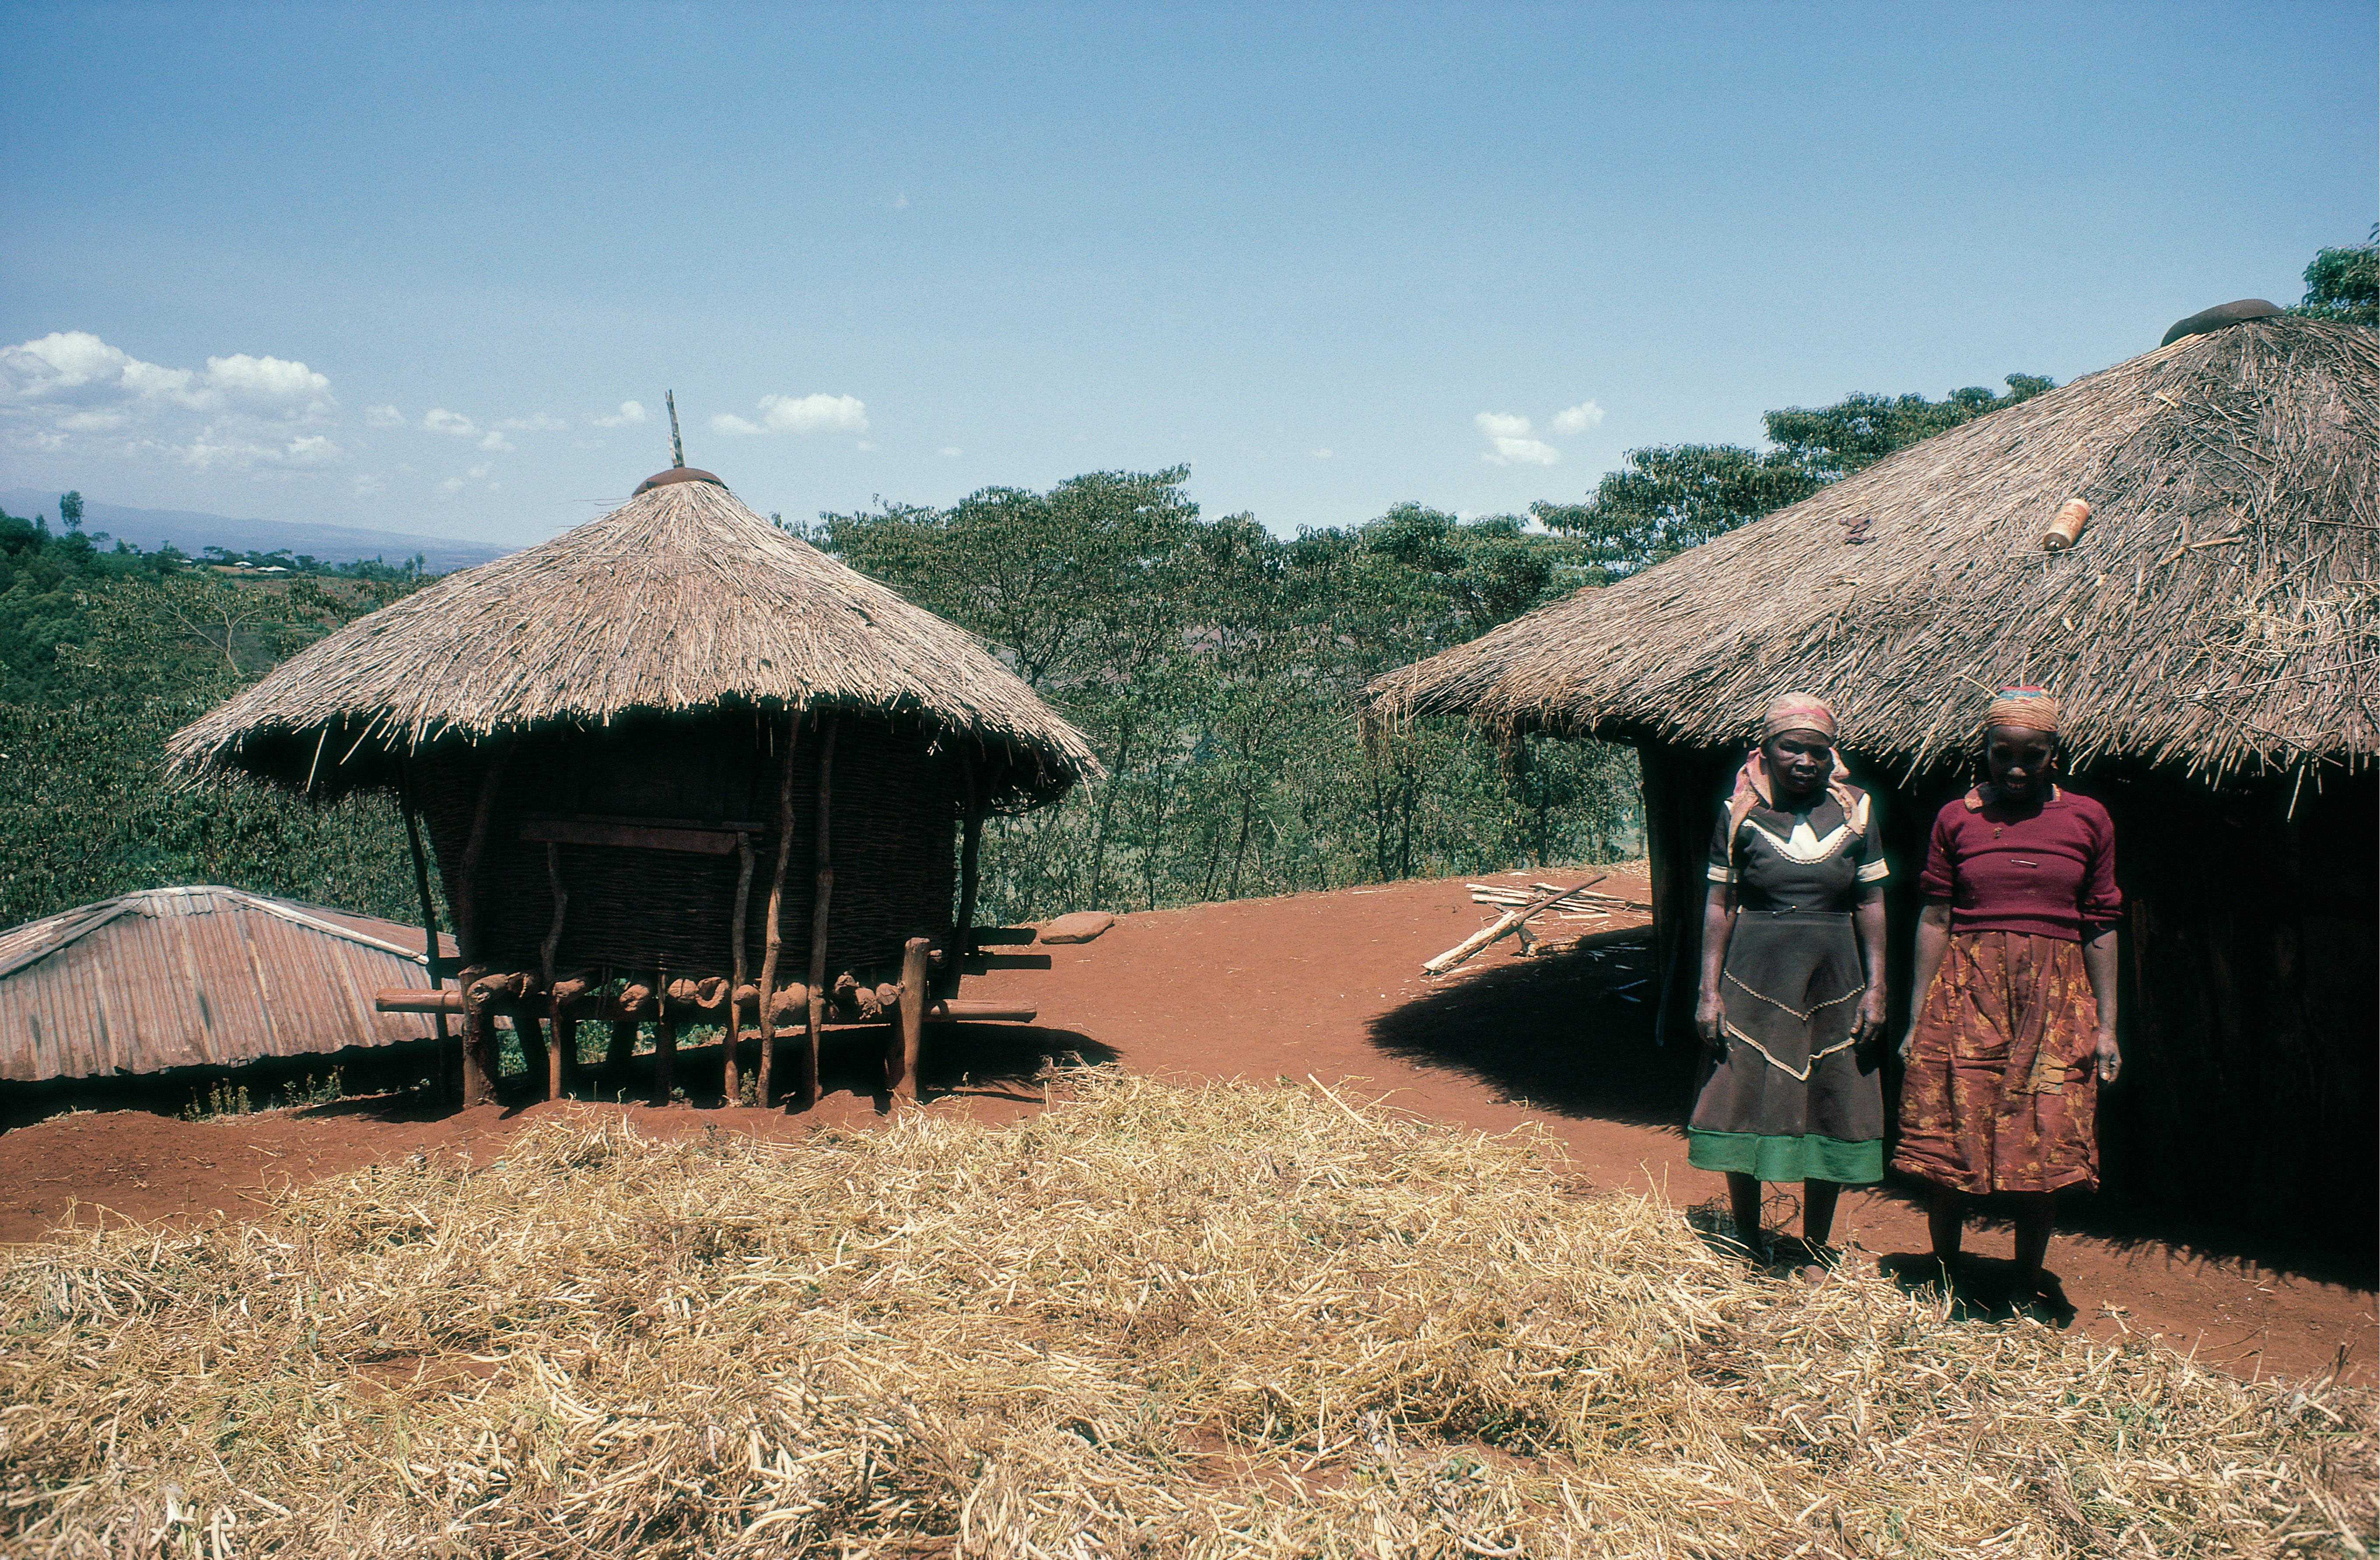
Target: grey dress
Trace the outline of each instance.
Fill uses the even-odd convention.
[[[1730,837],[1724,809],[1712,845],[1710,878],[1736,884],[1738,908],[1720,981],[1722,1051],[1705,1064],[1689,1124],[1689,1163],[1707,1170],[1745,1173],[1766,1181],[1817,1179],[1859,1185],[1881,1180],[1884,1121],[1879,1072],[1852,1046],[1857,1010],[1867,985],[1852,916],[1864,884],[1880,882],[1888,872],[1865,794],[1843,786],[1850,808],[1830,789],[1799,813],[1756,802]]]

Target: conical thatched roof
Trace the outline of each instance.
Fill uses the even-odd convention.
[[[2064,700],[2073,758],[2122,754],[2216,777],[2326,758],[2360,765],[2374,757],[2380,710],[2380,335],[2359,326],[2276,317],[2192,336],[1912,445],[1803,501],[1603,590],[1589,589],[1374,683],[1376,718],[1464,713],[1492,726],[1722,745],[1746,738],[1765,701],[1790,687],[1835,700],[1852,747],[1915,768],[1968,741],[1991,689],[2021,680],[2051,686]],[[2043,529],[2070,496],[2088,500],[2094,515],[2078,546],[2058,555],[2041,550]],[[1868,542],[1848,540],[1864,518]]]
[[[172,767],[186,777],[242,774],[322,796],[395,781],[395,756],[438,744],[565,723],[597,727],[633,714],[724,708],[857,710],[917,721],[942,741],[976,743],[990,760],[990,803],[1009,809],[1053,799],[1075,780],[1100,772],[1087,742],[971,635],[758,518],[707,474],[671,472],[648,483],[623,507],[540,546],[448,577],[325,638],[170,740]]]

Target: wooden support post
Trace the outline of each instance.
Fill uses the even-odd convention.
[[[828,956],[828,930],[833,882],[830,835],[832,762],[839,724],[834,716],[824,719],[824,741],[820,758],[816,819],[815,854],[816,876],[808,1003],[808,1020],[803,1059],[803,1102],[806,1109],[815,1104],[819,1097],[819,1069]]]
[[[409,757],[404,761],[400,785],[400,807],[407,831],[425,935],[425,958],[431,990],[440,990],[443,980],[435,908],[431,891],[427,859],[412,795]],[[438,1096],[441,1103],[452,1107],[460,1099],[460,1061],[443,1009],[433,1015]]]
[[[777,1028],[771,1009],[782,945],[783,901],[794,822],[793,792],[800,719],[798,713],[787,723],[780,777],[776,854],[767,909],[763,962],[758,989],[761,1036],[756,1102],[765,1109],[774,1104],[774,1063],[777,1047]]]
[[[553,1055],[547,1043],[545,1026],[529,1003],[522,1002],[512,1008],[513,1023],[524,1061],[525,1078],[530,1088],[542,1091],[550,1079]]]
[[[616,1019],[611,1022],[609,1041],[604,1066],[607,1081],[614,1090],[621,1088],[633,1060],[640,1026],[636,1020]]]
[[[556,979],[556,958],[565,921],[567,897],[560,872],[558,845],[549,841],[546,846],[546,865],[553,908],[549,931],[540,946],[540,970],[548,992],[554,1042],[548,1051],[542,1081],[547,1100],[561,1098],[564,1088],[564,1049],[559,1042],[562,999]]]
[[[552,1042],[554,1048],[553,1091],[557,1098],[575,1091],[577,1083],[577,1019],[561,1013],[561,999],[556,997],[552,1023]]]
[[[655,1022],[654,1027],[656,1043],[651,1103],[657,1107],[670,1104],[675,1052],[676,1026],[673,1021],[662,1019]]]
[[[723,1032],[724,1053],[722,1089],[724,1106],[733,1107],[741,1103],[740,1043],[743,1036],[742,1007],[737,996],[747,982],[747,915],[755,859],[748,833],[739,831],[735,835],[739,864],[738,878],[732,920],[732,971]]]
[[[930,997],[929,989],[931,940],[913,937],[905,942],[901,969],[899,1007],[897,1013],[898,1054],[887,1056],[890,1087],[896,1097],[916,1100],[918,1091],[917,1074],[920,1060],[922,1034]]]
[[[479,871],[494,806],[511,754],[509,744],[496,750],[483,777],[459,871],[459,893],[454,908],[462,958],[467,965],[478,965],[482,957],[478,902]],[[476,1025],[467,1021],[463,1087],[465,1104],[483,1103],[493,1096],[497,1071],[492,1028],[484,1010],[473,1015],[466,1015],[476,1019]]]
[[[983,816],[973,757],[963,760],[965,808],[962,828],[960,902],[952,944],[953,958],[940,983],[939,994],[945,997],[956,995],[966,961],[974,956],[974,922],[979,898],[979,859]]]

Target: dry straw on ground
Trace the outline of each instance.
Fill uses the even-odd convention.
[[[1801,502],[1603,590],[1585,590],[1372,684],[1375,719],[1464,713],[1494,727],[1724,746],[1745,738],[1765,702],[1790,685],[1828,696],[1861,751],[1921,769],[1965,743],[1993,689],[2019,681],[2050,685],[2065,701],[2068,749],[2078,759],[2126,755],[2209,776],[2298,768],[2317,758],[2360,766],[2380,752],[2380,335],[2357,325],[2275,317],[2186,338],[1905,448]],[[2067,498],[2092,504],[2090,527],[2070,552],[2044,553],[2038,538]]]
[[[726,1133],[657,1143],[598,1118],[528,1129],[492,1164],[441,1158],[299,1187],[249,1222],[180,1233],[97,1233],[15,1251],[6,1271],[0,1452],[9,1554],[1134,1555],[2223,1555],[2362,1553],[2374,1529],[2373,1405],[2348,1388],[2228,1380],[2147,1341],[2096,1345],[2025,1323],[1962,1324],[1870,1277],[1809,1286],[1756,1277],[1711,1252],[1661,1203],[1580,1192],[1528,1137],[1488,1139],[1351,1105],[1318,1089],[1167,1086],[1096,1074],[1069,1105],[1008,1128],[919,1111],[883,1129],[766,1145]]]

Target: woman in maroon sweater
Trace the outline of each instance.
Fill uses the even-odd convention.
[[[2116,1040],[2119,892],[2114,880],[2113,825],[2099,803],[2057,786],[2058,705],[2040,689],[2008,689],[1987,710],[1982,756],[1990,780],[1943,809],[1935,823],[1921,891],[1926,901],[1916,934],[1914,1020],[1900,1051],[1906,1068],[1895,1167],[1934,1183],[1929,1222],[1935,1256],[1949,1269],[1959,1259],[1968,1199],[1998,1192],[2014,1201],[2016,1289],[2020,1302],[2042,1296],[2042,1268],[2059,1188],[2097,1186],[2096,1087],[2114,1081],[2122,1065]]]

